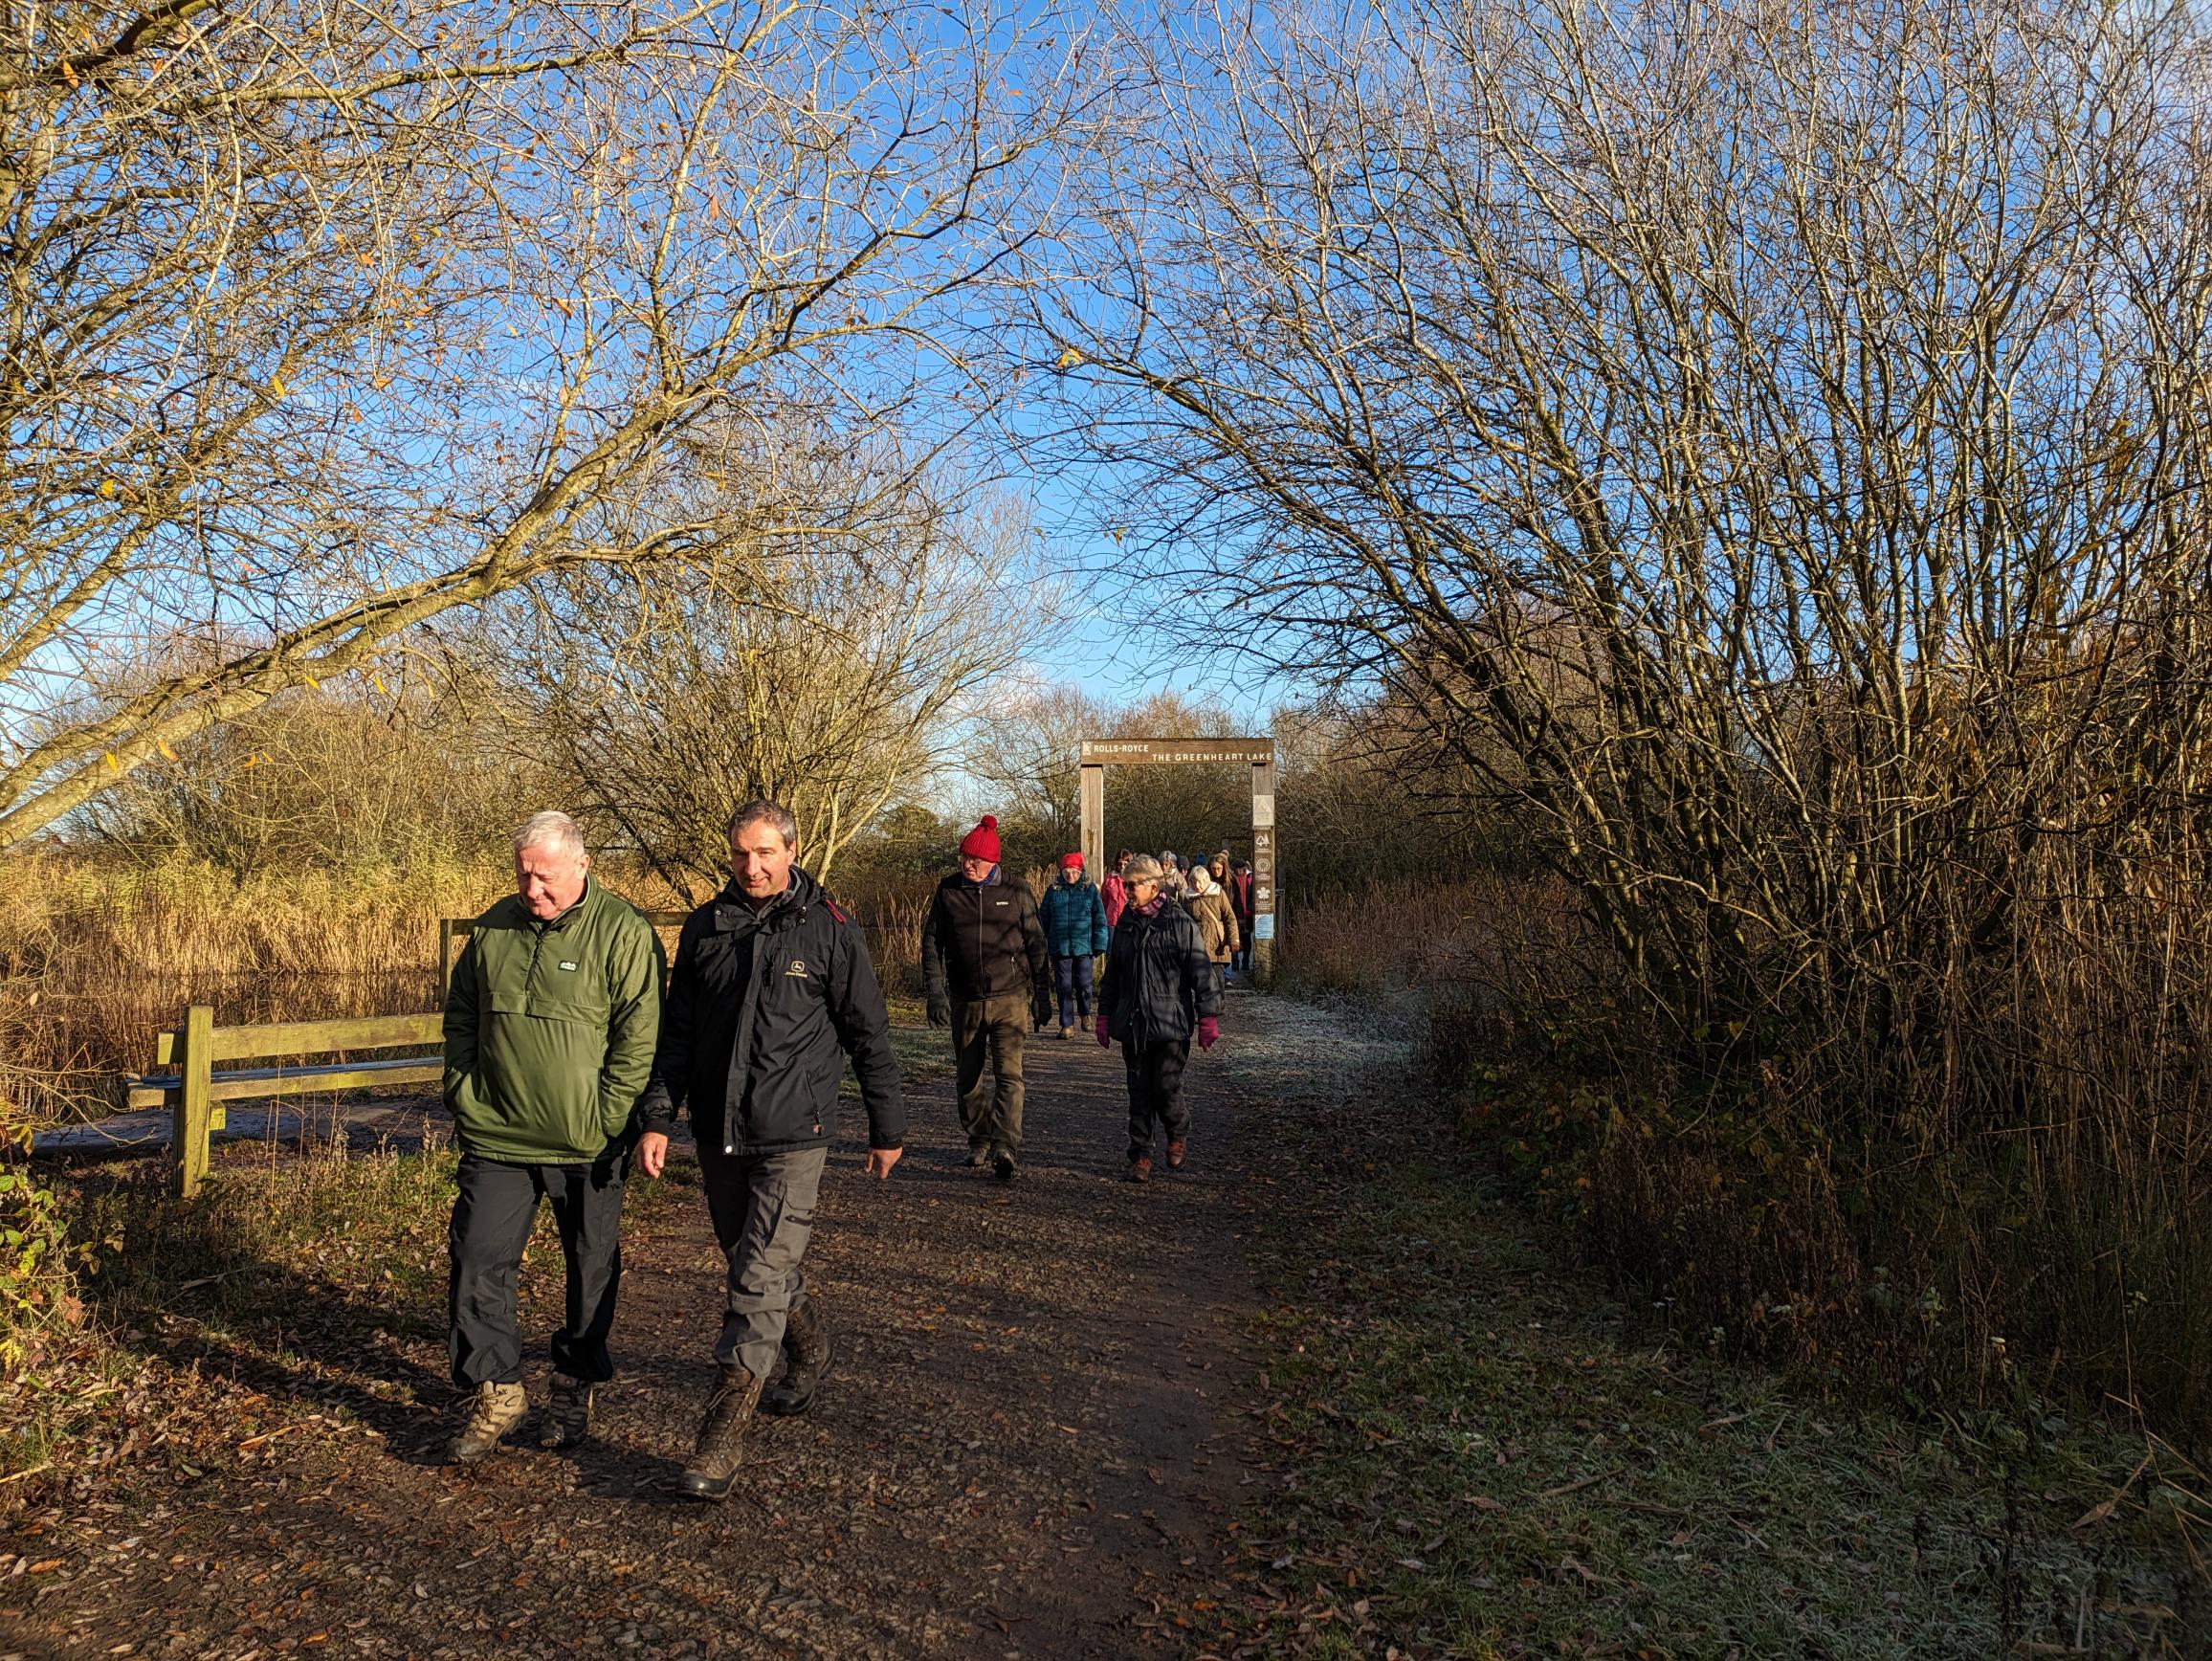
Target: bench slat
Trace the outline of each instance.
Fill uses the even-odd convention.
[[[443,1056],[412,1056],[357,1062],[244,1070],[215,1074],[210,1081],[210,1100],[218,1101],[258,1098],[408,1083],[443,1081]],[[131,1082],[126,1102],[131,1109],[160,1107],[181,1085],[177,1075],[142,1077]]]

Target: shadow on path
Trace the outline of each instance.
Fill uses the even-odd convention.
[[[127,1515],[74,1517],[47,1537],[66,1561],[33,1588],[0,1590],[0,1652],[233,1657],[299,1650],[364,1655],[564,1655],[579,1647],[646,1655],[1116,1656],[1181,1647],[1161,1611],[1214,1586],[1243,1470],[1230,1428],[1245,1401],[1235,1334],[1252,1305],[1246,1247],[1255,1209],[1294,1205],[1294,1196],[1251,1174],[1250,1139],[1265,1137],[1272,1080],[1312,1081],[1310,1064],[1271,1061],[1268,1014],[1243,995],[1232,1001],[1226,1044],[1188,1074],[1195,1121],[1189,1167],[1141,1187],[1121,1181],[1124,1096],[1119,1054],[1046,1036],[1029,1043],[1028,1143],[1017,1182],[968,1170],[947,1082],[914,1089],[907,1158],[887,1185],[865,1181],[856,1140],[834,1149],[809,1267],[840,1348],[817,1413],[796,1421],[757,1420],[739,1494],[720,1507],[680,1501],[672,1492],[703,1395],[720,1298],[719,1258],[694,1185],[627,1229],[617,1382],[602,1391],[599,1438],[572,1455],[519,1447],[464,1473],[431,1463],[444,1427],[427,1406],[343,1389],[323,1394],[334,1422],[272,1443],[269,1456],[174,1490],[154,1484]],[[445,1367],[437,1310],[379,1340],[381,1365],[436,1405]],[[559,1278],[558,1259],[525,1269],[525,1316],[538,1346]],[[278,1359],[237,1353],[226,1364],[281,1389]]]

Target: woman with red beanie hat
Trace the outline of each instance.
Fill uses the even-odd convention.
[[[940,882],[922,928],[921,954],[929,1023],[952,1029],[961,1118],[969,1141],[969,1166],[991,1164],[1002,1182],[1013,1179],[1021,1138],[1023,1101],[1022,1043],[1031,1023],[1041,1027],[1050,1017],[1051,959],[1036,907],[1025,883],[1004,881],[1000,868],[1002,849],[996,818],[986,815],[959,844],[961,870]],[[995,1078],[988,1096],[983,1080],[986,1058]]]

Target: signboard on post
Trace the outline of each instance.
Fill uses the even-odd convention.
[[[1272,740],[1235,739],[1193,740],[1082,740],[1078,759],[1081,765],[1125,764],[1172,764],[1235,763],[1272,766],[1274,757]]]
[[[1271,739],[1229,738],[1224,739],[1085,739],[1079,746],[1079,793],[1082,851],[1089,870],[1101,877],[1105,873],[1103,815],[1105,767],[1112,765],[1217,764],[1241,763],[1250,765],[1253,835],[1251,960],[1256,982],[1264,985],[1272,979],[1276,903],[1274,745]]]

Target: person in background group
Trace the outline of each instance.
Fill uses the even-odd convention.
[[[1210,878],[1227,899],[1237,927],[1237,939],[1225,968],[1225,986],[1233,972],[1242,968],[1242,951],[1249,936],[1249,926],[1237,909],[1237,898],[1232,862],[1227,849],[1214,853],[1206,865]]]
[[[1114,866],[1100,883],[1101,901],[1109,931],[1117,924],[1126,904],[1127,895],[1124,874],[1133,856],[1132,851],[1123,848],[1116,854]]]
[[[1198,923],[1208,959],[1221,985],[1227,986],[1228,966],[1242,941],[1228,896],[1213,879],[1206,865],[1194,863],[1190,875],[1191,888],[1183,904]]]
[[[1181,857],[1172,851],[1162,851],[1158,858],[1160,891],[1167,897],[1179,903],[1187,892],[1187,885],[1183,873]]]
[[[547,811],[531,816],[513,839],[518,889],[476,919],[453,973],[443,1015],[444,1094],[461,1156],[450,1229],[449,1347],[453,1382],[469,1392],[466,1421],[448,1448],[453,1462],[469,1464],[490,1453],[526,1414],[515,1280],[542,1199],[551,1203],[566,1270],[565,1319],[551,1340],[553,1377],[540,1445],[571,1448],[590,1434],[595,1386],[613,1376],[608,1343],[620,1281],[619,1228],[632,1114],[649,1079],[661,1015],[661,947],[645,915],[590,877],[590,860],[577,828],[566,814]]]
[[[757,1406],[776,1416],[807,1412],[830,1363],[830,1340],[819,1303],[803,1274],[829,1143],[835,1134],[840,1052],[851,1059],[868,1118],[867,1175],[887,1180],[902,1155],[904,1110],[885,1004],[863,932],[796,861],[798,827],[781,804],[757,799],[738,808],[728,825],[732,882],[683,923],[651,1088],[640,1105],[639,1168],[654,1179],[663,1171],[676,1111],[688,1104],[712,1224],[727,1265],[724,1313],[715,1351],[716,1377],[679,1488],[693,1497],[719,1501],[729,1494],[740,1461],[742,1435]],[[768,1382],[780,1353],[785,1364],[781,1380]]]
[[[1237,969],[1250,974],[1252,964],[1253,929],[1255,915],[1252,875],[1250,866],[1242,861],[1229,861],[1230,876],[1226,885],[1239,927],[1241,945],[1232,961]]]
[[[1005,881],[1000,865],[1002,850],[995,818],[986,814],[959,845],[961,869],[940,881],[925,918],[920,944],[929,1025],[952,1029],[961,1118],[968,1140],[970,1167],[990,1164],[1002,1182],[1016,1175],[1024,1106],[1023,1042],[1030,1022],[1041,1029],[1051,1015],[1050,954],[1035,904],[1025,883]],[[994,1078],[987,1090],[984,1078],[986,1055]]]
[[[1061,1039],[1073,1040],[1078,1021],[1083,1030],[1090,1030],[1093,1008],[1095,956],[1109,949],[1110,931],[1101,896],[1084,874],[1084,858],[1078,851],[1062,856],[1059,876],[1037,904],[1053,966]]]
[[[1161,865],[1147,856],[1138,856],[1126,872],[1130,904],[1113,937],[1095,1032],[1100,1046],[1122,1043],[1129,1095],[1127,1178],[1139,1183],[1151,1180],[1154,1126],[1165,1131],[1167,1167],[1178,1170],[1184,1163],[1190,1122],[1180,1090],[1193,1037],[1204,1051],[1217,1042],[1220,995],[1196,920],[1162,894]]]

